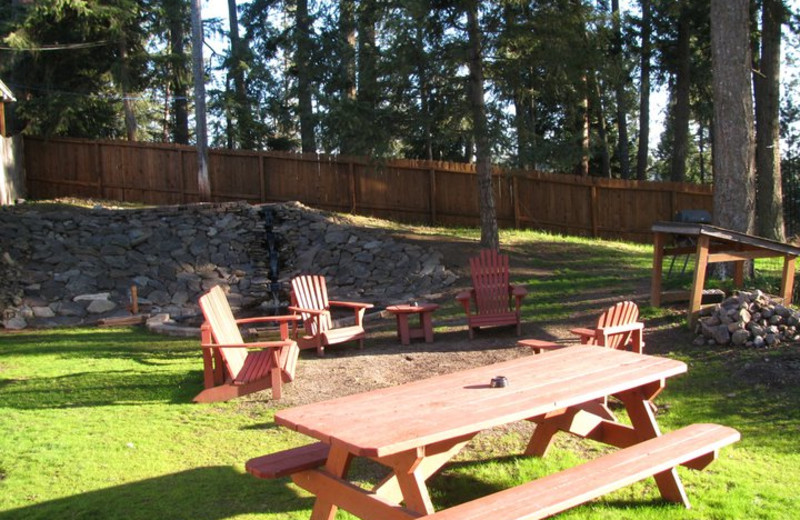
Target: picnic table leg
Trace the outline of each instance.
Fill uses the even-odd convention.
[[[413,472],[415,476],[415,481],[420,488],[426,490],[425,481],[434,474],[459,452],[473,438],[474,434],[469,435],[435,444],[426,446],[424,458],[419,459],[416,454],[411,455],[403,454],[380,459],[379,462],[392,468],[393,472],[371,490],[383,498],[399,503],[405,501],[407,508],[417,510],[410,506],[402,488],[398,475],[407,475]],[[424,492],[414,491],[413,494],[421,497]],[[425,498],[420,501],[425,504]],[[427,490],[423,495],[427,495]]]
[[[561,428],[565,416],[568,412],[568,409],[561,409],[547,414],[540,418],[532,419],[536,424],[533,434],[524,452],[524,455],[543,457],[550,447],[553,437]]]
[[[559,410],[542,417],[530,419],[538,424],[523,454],[530,456],[544,456],[549,448],[554,435],[560,430],[584,437],[591,436],[590,432],[596,425],[607,422],[616,423],[617,419],[606,404],[604,399],[595,400],[580,405]]]
[[[623,401],[635,432],[640,442],[661,435],[650,400],[663,389],[663,384],[656,386],[644,387],[624,392],[616,395]],[[675,467],[664,472],[654,475],[655,480],[662,496],[666,500],[671,502],[682,503],[686,508],[690,508],[690,502]]]
[[[348,471],[352,456],[347,450],[336,446],[332,446],[329,453],[325,468],[328,472],[337,477],[343,478]],[[334,520],[338,508],[332,500],[332,498],[317,496],[314,505],[311,516],[311,520]]]

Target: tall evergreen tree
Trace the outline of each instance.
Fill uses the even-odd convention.
[[[757,234],[765,237],[781,241],[785,240],[784,225],[780,151],[780,62],[782,25],[786,18],[786,9],[781,0],[763,0],[761,18],[761,50],[758,70],[754,74],[756,127],[757,192],[756,205]]]
[[[714,221],[718,226],[750,234],[754,227],[754,202],[755,194],[754,171],[754,149],[753,112],[751,82],[749,0],[711,0],[711,44],[713,65],[714,121]]]
[[[479,23],[478,0],[466,0],[465,5],[467,20],[468,48],[468,63],[470,74],[468,91],[472,110],[472,117],[473,131],[476,147],[476,167],[479,191],[479,208],[481,227],[481,236],[480,243],[482,248],[499,249],[499,235],[493,191],[491,155],[484,97],[483,55],[482,57],[481,30]]]
[[[651,4],[650,0],[640,0],[640,6],[642,14],[640,29],[640,72],[639,91],[640,95],[639,102],[639,136],[637,148],[636,179],[641,180],[646,180],[649,160],[650,118],[650,96],[651,84],[650,80],[651,68]]]

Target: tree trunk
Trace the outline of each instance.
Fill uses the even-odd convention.
[[[208,154],[207,133],[204,66],[203,61],[203,40],[201,0],[192,0],[191,9],[193,73],[194,79],[195,110],[196,128],[196,146],[198,154],[198,172],[197,177],[199,194],[201,199],[206,201],[210,200],[211,194],[208,165]]]
[[[341,60],[341,66],[339,70],[339,95],[343,105],[351,109],[353,103],[356,99],[356,40],[355,7],[354,0],[339,0],[339,33]],[[356,152],[351,128],[340,132],[340,152],[347,155]]]
[[[236,122],[234,135],[240,148],[250,150],[255,148],[253,120],[246,88],[244,73],[247,57],[246,43],[241,40],[239,35],[238,14],[235,0],[228,0],[229,22],[229,34],[231,50],[229,73],[233,81],[234,91]]]
[[[673,182],[683,182],[686,178],[686,167],[688,152],[690,111],[690,27],[689,10],[684,0],[681,4],[681,8],[678,25],[677,52],[678,69],[676,74],[675,93],[674,97],[675,101],[672,114],[673,124],[673,145],[670,177]]]
[[[298,103],[301,138],[301,146],[304,153],[316,153],[315,130],[315,124],[313,111],[310,75],[312,42],[310,38],[311,32],[311,25],[308,10],[308,0],[297,0],[296,13],[296,59],[294,65],[297,71],[298,93]]]
[[[642,19],[641,36],[640,83],[639,124],[639,135],[637,155],[636,178],[640,180],[647,180],[647,174],[649,151],[650,72],[651,48],[651,13],[650,0],[641,0]]]
[[[760,69],[754,75],[756,119],[756,131],[757,191],[756,210],[757,233],[763,237],[781,241],[785,240],[783,212],[780,155],[780,139],[779,128],[781,27],[785,17],[785,9],[781,0],[763,0],[762,19],[762,31]]]
[[[754,226],[754,142],[749,31],[749,0],[711,0],[711,20],[714,116],[713,129],[713,161],[715,185],[713,200],[715,224],[738,232],[752,233]]]
[[[425,156],[426,160],[433,160],[433,140],[432,121],[433,117],[430,107],[430,85],[427,60],[417,59],[417,70],[419,86],[420,111],[423,119],[424,142]],[[418,25],[415,35],[416,40],[415,44],[421,57],[426,56],[425,51],[424,30],[422,24],[422,20],[417,20]]]
[[[621,23],[619,5],[619,0],[612,0],[612,8],[614,39],[614,51],[616,60],[618,76],[615,87],[616,106],[617,110],[618,140],[618,145],[617,149],[619,158],[621,179],[631,179],[629,159],[629,155],[627,117],[627,106],[625,89],[628,82],[628,74],[624,63],[623,54]]]
[[[589,176],[589,159],[590,137],[588,90],[588,80],[585,73],[581,79],[581,85],[583,92],[578,108],[578,116],[576,122],[576,132],[579,140],[580,148],[580,159],[575,168],[575,174],[582,176]]]
[[[492,179],[491,156],[484,96],[484,85],[480,29],[478,19],[478,5],[477,0],[472,0],[468,3],[467,12],[468,49],[469,63],[470,103],[473,120],[473,132],[476,149],[476,167],[478,182],[480,220],[481,224],[481,235],[480,244],[482,248],[499,249],[499,236],[493,192]]]
[[[132,142],[137,140],[137,122],[130,96],[130,75],[127,45],[127,39],[123,31],[118,42],[120,55],[120,74],[119,81],[122,92],[123,106],[127,139]]]
[[[591,83],[594,85],[592,89],[594,110],[597,120],[597,126],[598,138],[600,142],[601,176],[607,178],[611,178],[610,156],[605,115],[605,110],[603,105],[601,87],[600,83],[597,79],[597,74],[593,70]]]
[[[183,0],[171,0],[165,3],[165,11],[168,17],[170,48],[170,55],[169,59],[170,71],[169,89],[172,94],[172,116],[174,120],[172,127],[172,140],[178,144],[189,144],[188,113],[189,109],[188,96],[189,98],[187,62],[184,44],[185,34]]]
[[[364,147],[360,152],[372,154],[376,147],[376,135],[377,131],[375,114],[377,106],[378,96],[377,70],[376,31],[376,0],[362,0],[358,12],[358,86],[357,99],[361,116],[360,127],[366,138],[362,140]]]

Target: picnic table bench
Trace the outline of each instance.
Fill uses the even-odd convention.
[[[652,399],[663,390],[667,378],[686,372],[687,366],[681,361],[592,346],[560,348],[537,355],[396,386],[278,411],[275,422],[321,441],[305,446],[252,459],[245,464],[249,473],[262,478],[291,477],[295,484],[317,496],[310,518],[332,520],[338,507],[364,519],[405,520],[414,518],[520,520],[546,517],[653,475],[663,499],[689,507],[689,500],[675,468],[681,465],[700,470],[715,459],[720,448],[739,440],[739,433],[732,428],[710,424],[696,424],[662,435],[653,414]],[[621,448],[588,462],[533,481],[436,512],[424,482],[450,460],[480,431],[521,420],[537,423],[524,454],[532,456],[544,456],[556,432],[563,431]],[[367,457],[389,468],[385,479],[369,491],[346,480],[353,457]],[[621,424],[603,401],[610,394],[621,400],[628,413],[631,425]],[[505,387],[492,387],[490,379],[503,374],[509,382]]]

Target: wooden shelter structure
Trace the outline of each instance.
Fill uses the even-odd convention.
[[[780,257],[784,258],[780,294],[786,305],[791,304],[795,273],[795,260],[800,254],[800,248],[789,244],[702,223],[676,222],[656,222],[652,227],[654,238],[653,268],[651,286],[651,305],[658,307],[662,301],[662,281],[663,261],[665,256],[695,255],[695,268],[693,284],[689,296],[688,320],[690,327],[696,322],[701,305],[707,267],[709,263],[733,262],[735,266],[733,276],[735,287],[742,287],[744,280],[744,267],[745,261],[761,258]]]

